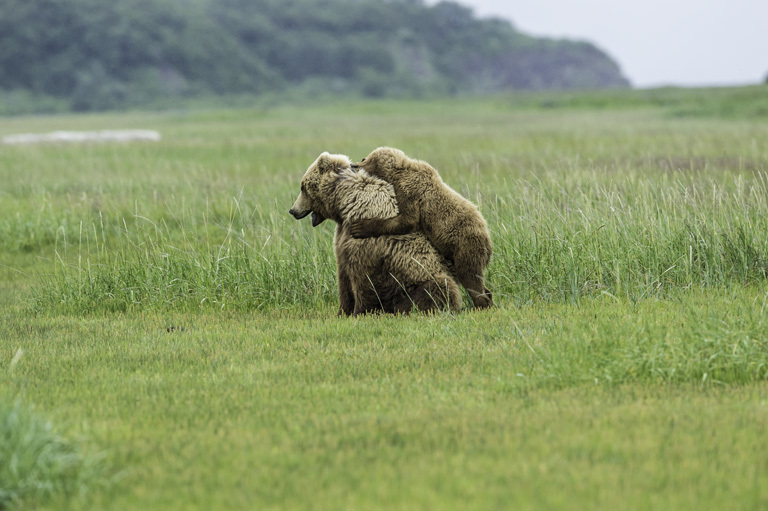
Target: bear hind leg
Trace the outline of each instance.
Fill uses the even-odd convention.
[[[462,284],[469,294],[475,308],[488,308],[493,306],[493,299],[491,291],[485,286],[483,275],[471,271],[469,272],[463,272],[457,276],[457,280]]]
[[[456,278],[459,282],[468,292],[473,303],[476,308],[488,308],[493,306],[493,299],[491,291],[485,285],[484,276],[485,270],[490,261],[491,250],[489,245],[486,246],[485,240],[477,240],[473,243],[469,243],[467,247],[460,247],[453,256],[454,270],[456,274]],[[482,246],[481,250],[468,250],[472,247]]]
[[[450,277],[447,277],[441,282],[437,280],[432,280],[415,287],[407,293],[404,293],[398,306],[400,312],[407,312],[414,308],[419,311],[424,312],[435,312],[439,310],[448,310],[454,312],[458,312],[461,307],[461,293],[459,287]]]

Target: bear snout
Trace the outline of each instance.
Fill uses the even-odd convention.
[[[311,212],[310,210],[298,212],[292,208],[288,212],[297,219],[301,219],[305,217]]]

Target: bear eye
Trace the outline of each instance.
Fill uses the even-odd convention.
[[[302,193],[306,193],[306,187],[304,183],[302,183],[301,186],[301,191]]]

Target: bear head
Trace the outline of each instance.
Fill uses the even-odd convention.
[[[394,187],[390,183],[374,177],[363,170],[353,170],[347,156],[323,153],[308,169],[301,181],[301,192],[289,213],[299,220],[312,212],[312,225],[317,226],[327,218],[339,223],[349,220],[356,220],[364,218],[389,218],[398,215],[398,209]]]
[[[312,213],[312,225],[317,226],[327,218],[341,222],[339,212],[331,209],[331,198],[334,194],[339,175],[344,169],[351,169],[351,160],[346,156],[323,152],[307,170],[301,180],[301,192],[289,211],[296,219],[300,219]]]
[[[398,149],[390,147],[379,147],[373,151],[358,164],[354,164],[353,167],[366,169],[375,173],[379,173],[386,170],[393,171],[401,170],[406,167],[412,160],[406,156],[404,152]]]

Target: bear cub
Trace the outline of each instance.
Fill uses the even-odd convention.
[[[401,235],[413,232],[422,232],[437,250],[451,264],[455,277],[466,289],[477,309],[493,306],[492,294],[485,285],[484,275],[492,254],[490,234],[486,222],[476,206],[444,183],[436,170],[425,162],[409,158],[400,150],[387,147],[379,147],[354,166],[393,185],[399,213],[391,217],[365,218],[351,220],[350,231],[354,238],[365,239],[385,235]]]

